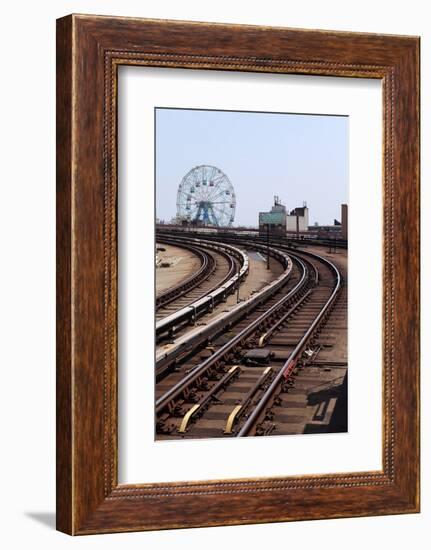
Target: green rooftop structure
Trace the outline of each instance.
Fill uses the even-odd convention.
[[[280,203],[279,197],[275,196],[274,199],[274,204],[269,212],[259,212],[259,235],[273,234],[284,236],[286,235],[286,207]]]

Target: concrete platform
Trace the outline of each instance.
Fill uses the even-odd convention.
[[[177,285],[187,278],[199,269],[201,263],[198,257],[189,250],[179,247],[166,244],[157,244],[157,248],[161,247],[165,249],[165,252],[157,252],[158,256],[162,263],[170,263],[170,267],[160,267],[160,263],[156,268],[156,293],[157,295]]]

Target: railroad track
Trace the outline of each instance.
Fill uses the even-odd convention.
[[[189,291],[181,287],[175,290],[176,295],[170,297],[170,303],[156,311],[156,343],[167,339],[171,339],[188,325],[196,323],[197,319],[209,312],[213,311],[214,307],[219,303],[226,300],[227,296],[235,291],[248,274],[249,264],[247,255],[241,250],[229,244],[182,237],[166,239],[162,235],[158,238],[158,242],[165,242],[194,249],[205,250],[205,255],[209,258],[207,272],[200,281],[193,283]]]
[[[311,363],[320,350],[317,344],[319,332],[323,330],[332,312],[342,288],[341,274],[334,264],[326,260],[326,267],[321,260],[312,260],[319,273],[319,283],[313,290],[309,299],[287,323],[282,323],[281,329],[276,331],[275,337],[267,335],[270,341],[270,346],[274,351],[275,355],[282,359],[282,363],[278,368],[274,364],[273,369],[275,373],[267,387],[262,387],[260,396],[255,402],[243,424],[239,426],[236,435],[242,437],[252,435],[268,435],[272,433],[298,433],[298,425],[302,425],[301,414],[292,413],[292,401],[289,394],[295,389],[295,379],[307,365]],[[294,409],[298,410],[302,404],[296,400]],[[281,349],[285,352],[277,353]]]
[[[173,315],[169,321],[171,326],[172,339],[167,350],[162,339],[156,346],[156,380],[159,381],[179,365],[187,361],[188,357],[211,353],[213,346],[208,347],[212,341],[216,347],[228,329],[245,318],[253,311],[262,306],[267,307],[271,297],[278,292],[281,288],[288,289],[294,284],[294,276],[291,280],[293,265],[287,254],[271,247],[268,254],[285,270],[259,291],[252,292],[248,297],[231,310],[220,311],[217,316],[209,322],[193,327],[192,331],[185,332],[178,328],[176,324],[177,315],[182,317],[181,311]],[[218,293],[227,291],[222,288],[214,292]],[[264,248],[257,245],[258,251]],[[265,252],[269,251],[265,247]]]
[[[216,262],[213,255],[202,249],[184,243],[181,247],[186,249],[193,253],[200,261],[200,266],[198,271],[181,281],[176,285],[165,290],[157,294],[156,299],[156,313],[160,310],[164,310],[168,305],[191,292],[191,290],[198,286],[204,281],[211,276],[214,271],[216,266]],[[159,239],[159,244],[172,244],[172,242],[167,239]]]
[[[206,239],[213,239],[227,242],[231,239],[237,239],[261,242],[266,242],[267,236],[260,236],[258,232],[252,230],[250,233],[236,232],[235,230],[224,232],[219,229],[211,231],[207,229],[204,233],[198,231],[182,230],[178,227],[174,229],[164,225],[163,230],[164,234],[169,234],[178,235],[185,234],[199,238],[203,236]],[[347,249],[348,245],[347,241],[335,236],[330,238],[324,237],[309,238],[302,235],[299,239],[294,235],[290,234],[283,237],[274,235],[270,236],[272,245],[284,245],[287,243],[292,246],[297,246],[301,247],[308,246],[314,246],[330,248]]]
[[[189,353],[176,360],[174,371],[166,369],[156,384],[157,438],[243,436],[276,433],[297,433],[292,428],[292,422],[285,422],[283,415],[276,418],[276,408],[282,409],[284,394],[288,394],[292,387],[294,378],[307,362],[316,355],[315,338],[324,326],[342,288],[341,274],[331,262],[316,254],[295,251],[289,253],[294,261],[294,271],[287,288],[283,285],[265,301],[204,349],[203,353]]]
[[[240,262],[238,258],[229,254],[229,249],[212,250],[201,246],[193,245],[185,240],[180,241],[161,238],[157,240],[162,244],[173,244],[186,249],[192,252],[200,259],[201,265],[198,271],[177,285],[168,289],[156,296],[156,319],[157,321],[175,312],[209,294],[225,283],[237,273]]]

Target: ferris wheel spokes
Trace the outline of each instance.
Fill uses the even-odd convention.
[[[178,188],[177,195],[177,218],[193,222],[213,226],[231,226],[234,220],[236,204],[236,199],[233,187],[228,177],[219,168],[209,165],[199,165],[190,170],[183,178]]]

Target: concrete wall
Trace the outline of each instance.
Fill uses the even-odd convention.
[[[309,217],[308,208],[303,208],[304,214],[303,216],[299,215],[298,217],[299,225],[299,231],[308,231]],[[297,231],[297,215],[286,215],[286,223],[287,231]]]

